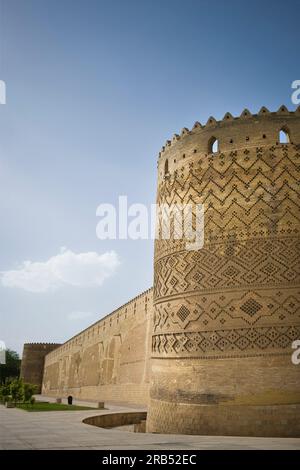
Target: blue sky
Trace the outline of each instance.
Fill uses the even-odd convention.
[[[0,0],[0,77],[7,85],[7,105],[0,105],[0,269],[2,280],[0,284],[0,337],[8,346],[20,352],[25,341],[63,341],[153,284],[153,241],[100,241],[96,236],[96,207],[103,202],[116,203],[120,194],[126,194],[130,203],[138,202],[149,204],[155,202],[156,167],[157,155],[165,140],[185,126],[190,128],[195,121],[205,122],[211,114],[220,120],[227,111],[238,116],[245,107],[256,113],[262,105],[276,111],[283,102],[291,110],[291,82],[299,78],[300,1],[192,0],[96,0]],[[73,279],[37,292],[3,281],[5,273],[17,270],[25,260],[45,266],[54,265],[69,271],[89,252],[93,253],[93,266],[103,265],[102,255],[114,250],[119,262],[100,285],[93,283],[82,285]]]

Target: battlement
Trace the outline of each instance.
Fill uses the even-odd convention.
[[[72,337],[62,345],[58,346],[63,346],[67,344],[72,342],[75,339],[88,331],[93,329],[96,325],[103,324],[105,325],[105,322],[111,319],[117,315],[120,312],[124,311],[128,306],[133,305],[142,298],[152,293],[153,287],[147,289],[123,304],[116,309],[111,312],[95,322],[77,334]]]
[[[297,114],[300,114],[300,106],[294,111],[289,111],[284,104],[275,112],[270,112],[267,108],[263,106],[257,114],[252,114],[246,107],[243,111],[240,116],[236,117],[232,116],[231,112],[227,112],[221,120],[217,120],[212,116],[209,117],[207,121],[204,125],[197,120],[190,131],[187,127],[183,127],[179,135],[175,133],[171,139],[166,141],[165,145],[164,145],[159,153],[159,157],[170,147],[183,138],[188,135],[195,133],[199,133],[199,130],[213,130],[214,127],[221,127],[224,123],[228,124],[233,125],[233,123],[239,123],[246,119],[253,119],[263,117],[272,117],[270,118],[279,117],[279,118],[286,117]]]
[[[69,350],[72,347],[85,339],[88,339],[99,333],[100,329],[104,332],[106,328],[111,328],[131,314],[135,314],[136,310],[140,308],[141,301],[147,307],[147,302],[148,296],[152,295],[153,287],[152,287],[139,294],[108,314],[106,315],[72,337],[63,344],[59,345],[59,349],[52,350],[47,353],[47,360],[57,356],[62,352]]]
[[[47,342],[43,343],[33,342],[28,342],[30,343],[25,343],[24,346],[29,347],[46,347],[44,348],[51,346],[59,346],[62,344],[58,343]]]
[[[205,156],[212,154],[256,146],[279,145],[280,143],[279,135],[280,131],[285,131],[289,143],[300,144],[299,118],[300,120],[300,106],[294,111],[290,111],[283,105],[275,112],[270,112],[266,107],[262,107],[257,114],[253,114],[246,108],[239,117],[234,117],[228,112],[224,115],[223,119],[218,121],[211,115],[204,126],[197,121],[190,131],[187,127],[183,128],[180,134],[174,134],[171,140],[167,140],[159,153],[158,164],[160,177],[169,170],[169,165],[173,165],[186,158],[194,157],[198,155]]]

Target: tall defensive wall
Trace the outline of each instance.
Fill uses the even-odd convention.
[[[96,400],[105,400],[143,404],[147,404],[149,391],[149,373],[150,365],[152,308],[153,303],[152,289],[149,289],[77,335],[46,356],[42,392],[49,396],[66,396],[70,394],[77,398]]]

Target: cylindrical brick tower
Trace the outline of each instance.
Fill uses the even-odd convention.
[[[152,342],[152,376],[147,427],[150,432],[222,435],[300,436],[300,366],[292,363],[292,342],[300,338],[299,288],[300,248],[299,172],[300,156],[300,108],[291,113],[283,106],[276,112],[269,112],[265,107],[255,116],[246,109],[238,119],[227,113],[220,123],[211,117],[205,126],[196,123],[191,131],[184,129],[164,146],[159,156],[157,204],[204,204],[204,247],[196,251],[186,249],[186,240],[157,240],[155,244],[154,315]]]
[[[45,357],[48,353],[60,346],[60,344],[50,343],[25,343],[23,348],[23,352],[21,366],[20,377],[26,382],[37,386],[37,393],[41,392],[44,369],[44,365]]]

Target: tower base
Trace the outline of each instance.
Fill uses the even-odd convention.
[[[151,432],[167,434],[175,434],[235,436],[278,437],[300,437],[300,404],[262,405],[231,405],[227,404],[197,405],[184,404],[155,400],[151,400],[147,421],[147,432]]]

